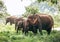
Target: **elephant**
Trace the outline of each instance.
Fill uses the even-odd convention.
[[[15,25],[15,29],[17,32],[18,34],[18,30],[19,30],[23,28],[23,23],[24,19],[21,17],[20,17],[16,19]]]
[[[40,17],[37,15],[29,15],[27,19],[27,23],[26,21],[23,29],[25,30],[23,30],[25,33],[26,34],[29,32],[27,31],[32,31],[34,34],[35,36],[37,32],[38,27],[39,29],[41,34],[42,34],[42,30]]]
[[[51,15],[45,14],[36,14],[28,16],[28,19],[27,19],[30,27],[31,25],[33,28],[34,29],[31,28],[36,35],[37,31],[38,29],[41,35],[43,34],[42,31],[42,30],[46,30],[48,34],[49,35],[54,24],[54,21]]]
[[[29,32],[27,31],[32,31],[35,35],[37,32],[37,28],[33,28],[33,25],[31,25],[28,19],[29,18],[25,19],[22,21],[18,21],[17,24],[17,34],[20,27],[21,29],[22,27],[22,32],[26,34],[25,35]],[[33,18],[33,15],[30,16]]]
[[[35,14],[33,15],[29,15],[27,19],[28,20],[19,21],[18,24],[18,29],[20,25],[21,28],[22,26],[22,32],[26,34],[29,32],[27,31],[32,31],[35,35],[37,32],[38,29],[41,35],[43,34],[42,31],[42,30],[46,30],[48,34],[49,35],[54,24],[54,22],[52,16],[45,14]]]
[[[10,23],[10,25],[15,24],[15,20],[18,18],[15,16],[8,16],[6,19],[6,23],[5,26],[9,21]]]
[[[16,28],[18,34],[18,30],[21,29],[22,29],[22,33],[26,34],[25,35],[29,32],[27,31],[32,31],[34,34],[33,29],[33,27],[29,25],[29,23],[27,19],[22,20],[24,21],[18,21],[17,24],[17,30]]]

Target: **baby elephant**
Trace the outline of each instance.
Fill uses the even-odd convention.
[[[17,32],[18,34],[18,30],[24,29],[23,28],[23,22],[25,19],[20,17],[20,18],[17,19],[15,25],[15,29]]]

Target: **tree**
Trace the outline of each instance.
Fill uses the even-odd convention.
[[[26,8],[26,12],[22,15],[25,17],[26,17],[31,14],[35,14],[40,12],[39,11],[38,7],[34,6],[36,5],[31,5],[27,7]],[[54,3],[58,4],[55,2],[58,0],[49,0],[51,1],[47,0],[38,0],[36,2],[38,1],[38,3],[46,1],[51,2],[52,4],[56,4]],[[50,3],[49,2],[49,4],[50,4]]]
[[[0,1],[0,18],[5,17],[10,14],[7,13],[7,9],[6,6],[5,6],[3,1],[1,0]]]
[[[54,4],[58,4],[56,3],[60,0],[36,0],[40,3],[42,1],[49,1]],[[20,0],[22,1],[24,0]]]
[[[30,13],[30,14],[34,14],[38,13],[38,8],[35,6],[28,6],[30,7],[26,7],[26,11]]]
[[[49,1],[54,4],[57,4],[57,0],[37,0],[38,2],[45,1]]]
[[[29,16],[27,15],[35,14],[39,12],[38,8],[35,6],[27,6],[29,7],[25,7],[26,11],[23,15],[25,17]]]

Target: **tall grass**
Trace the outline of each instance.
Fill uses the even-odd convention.
[[[43,31],[43,35],[40,35],[39,31],[37,34],[38,35],[35,35],[31,32],[30,31],[26,37],[24,34],[23,35],[20,29],[19,33],[16,33],[15,28],[14,30],[14,25],[12,25],[12,26],[8,24],[6,25],[2,24],[2,26],[0,23],[0,42],[60,42],[60,31],[51,31],[51,34],[49,35],[48,36],[46,31]]]

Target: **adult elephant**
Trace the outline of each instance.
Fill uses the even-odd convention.
[[[10,16],[6,18],[6,25],[9,21],[10,23],[10,25],[15,24],[15,20],[18,18],[15,16]]]
[[[54,22],[52,16],[45,14],[35,14],[33,15],[28,16],[28,18],[29,26],[33,26],[33,29],[31,28],[35,34],[36,32],[37,34],[37,30],[38,28],[40,33],[42,36],[42,30],[46,30],[49,35],[54,24]]]

